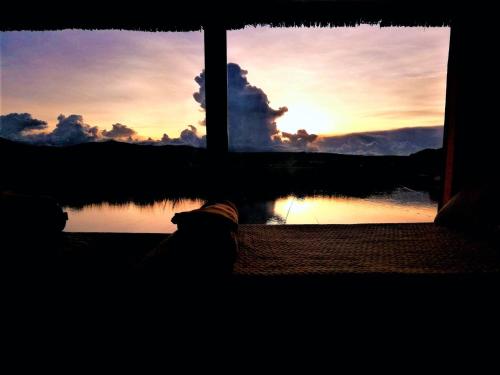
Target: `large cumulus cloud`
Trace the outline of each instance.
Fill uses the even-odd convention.
[[[276,120],[287,112],[287,107],[281,107],[277,110],[270,107],[268,98],[262,89],[249,84],[247,77],[248,72],[244,70],[238,65],[230,62],[227,67],[228,79],[228,120],[229,146],[231,150],[239,151],[252,150],[261,150],[272,149],[274,145],[273,137],[279,134],[279,130],[277,129]],[[199,90],[193,96],[203,109],[206,109],[205,92],[205,73],[203,72],[194,79],[200,86]]]

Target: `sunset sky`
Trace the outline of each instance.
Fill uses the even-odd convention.
[[[292,132],[305,128],[311,133],[331,135],[362,131],[390,129],[408,126],[442,125],[444,116],[445,83],[450,28],[384,28],[364,25],[356,28],[250,28],[228,32],[228,62],[238,63],[246,72],[249,83],[262,89],[268,97],[271,108],[288,107],[288,112],[278,119],[278,130]],[[178,33],[153,33],[122,31],[88,31],[69,30],[54,32],[1,32],[1,114],[29,112],[34,118],[48,122],[50,129],[56,125],[58,115],[82,114],[85,123],[109,130],[114,123],[125,124],[144,137],[161,138],[164,132],[174,138],[189,125],[195,125],[202,134],[206,130],[199,124],[204,118],[203,111],[192,95],[200,89],[194,78],[201,73],[204,64],[202,32]]]

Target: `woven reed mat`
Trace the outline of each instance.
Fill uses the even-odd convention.
[[[239,256],[234,269],[236,275],[249,276],[331,275],[338,274],[384,273],[425,274],[487,273],[500,271],[500,251],[486,241],[466,237],[456,232],[438,227],[430,223],[422,224],[375,224],[339,225],[239,225]]]

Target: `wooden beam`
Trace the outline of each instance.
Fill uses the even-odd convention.
[[[496,56],[497,30],[495,12],[486,12],[481,8],[481,17],[467,9],[453,20],[451,27],[447,82],[444,143],[445,166],[444,171],[443,191],[440,206],[444,205],[456,193],[466,190],[478,191],[495,190],[497,194],[491,195],[492,203],[500,193],[500,185],[498,169],[500,158],[496,133],[498,113],[498,95],[495,95],[499,88],[498,60]]]
[[[223,25],[211,24],[207,24],[204,28],[205,54],[205,84],[206,116],[207,148],[210,153],[216,155],[222,155],[228,153],[227,106],[227,43],[226,30]]]
[[[444,128],[444,137],[443,141],[444,159],[443,188],[442,196],[439,203],[439,208],[446,204],[457,191],[457,155],[460,145],[458,141],[460,121],[459,108],[459,82],[460,52],[460,25],[456,23],[451,26],[450,36],[447,77],[446,98]]]

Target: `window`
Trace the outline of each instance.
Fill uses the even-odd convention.
[[[204,115],[192,95],[200,89],[194,79],[204,70],[203,32],[157,32],[63,30],[47,32],[4,32],[1,37],[2,125],[0,129],[0,136],[7,139],[29,143],[57,146],[112,140],[139,144],[182,145],[205,147]]]
[[[259,180],[258,186],[251,185],[236,198],[243,223],[296,224],[432,221],[436,211],[441,156],[438,150],[442,145],[449,28],[382,28],[364,25],[354,28],[248,28],[227,32],[228,126],[230,156],[241,168],[239,172]],[[199,207],[209,197],[198,177],[207,164],[206,154],[205,103],[204,44],[202,32],[148,33],[143,32],[66,30],[51,32],[6,32],[1,35],[2,74],[0,141],[49,146],[23,155],[22,161],[11,156],[0,189],[28,190],[55,196],[69,213],[68,231],[171,232],[176,228],[169,222],[174,213]],[[334,154],[350,154],[349,160]]]
[[[362,25],[357,27],[315,28],[300,27],[292,28],[251,27],[228,32],[228,116],[229,146],[234,151],[300,151],[371,155],[408,155],[424,149],[442,147],[447,60],[450,28],[396,27],[382,28],[376,25]]]

